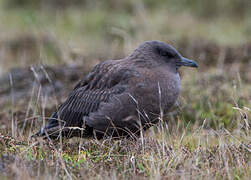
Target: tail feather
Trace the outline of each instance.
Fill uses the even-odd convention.
[[[45,126],[41,128],[39,132],[34,135],[35,136],[48,138],[55,139],[59,138],[60,136],[69,138],[74,137],[88,137],[92,136],[93,132],[93,130],[92,128],[88,126],[82,127],[72,127],[69,125],[65,125],[66,123],[58,118],[58,113],[56,112],[54,112],[50,118],[48,122]]]

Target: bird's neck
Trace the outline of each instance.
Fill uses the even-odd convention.
[[[154,58],[149,55],[145,54],[144,54],[141,52],[134,51],[134,53],[130,54],[127,58],[126,57],[124,62],[125,62],[129,64],[135,66],[133,67],[148,68],[153,68],[159,66],[158,61],[157,63],[155,59],[154,61]]]

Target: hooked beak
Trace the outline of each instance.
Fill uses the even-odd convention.
[[[180,63],[179,61],[177,65],[180,66],[186,66],[193,67],[197,68],[198,66],[196,62],[187,58],[183,57],[182,56]]]

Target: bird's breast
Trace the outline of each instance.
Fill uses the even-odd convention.
[[[153,114],[159,113],[161,109],[165,112],[169,110],[175,103],[178,97],[180,90],[180,78],[178,73],[164,73],[160,71],[158,72],[154,71],[156,72],[148,72],[143,74],[142,73],[140,77],[134,79],[131,83],[132,91],[131,89],[132,94],[138,102],[139,106],[146,112],[155,113]]]
[[[161,100],[162,106],[165,110],[169,110],[175,103],[177,101],[180,90],[180,78],[178,73],[175,74],[174,73],[171,77],[167,77],[162,84],[161,90],[162,96]]]

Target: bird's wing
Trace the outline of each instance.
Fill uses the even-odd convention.
[[[83,117],[88,115],[92,112],[98,111],[100,103],[104,102],[108,102],[109,99],[114,96],[123,93],[125,90],[125,86],[120,83],[134,74],[132,73],[128,73],[130,70],[123,68],[119,65],[116,64],[116,61],[106,61],[99,64],[82,80],[81,80],[70,94],[66,101],[58,108],[57,112],[54,113],[50,119],[48,125],[44,129],[52,128],[59,125],[59,122],[61,122],[60,126],[67,127],[81,127],[83,123]]]
[[[85,123],[90,127],[94,129],[98,138],[102,138],[104,136],[114,136],[112,137],[121,136],[138,136],[141,128],[146,129],[157,123],[162,109],[167,108],[168,103],[169,99],[167,101],[168,95],[165,90],[169,87],[166,84],[166,77],[157,71],[150,70],[137,68],[138,75],[136,74],[127,80],[127,90],[124,92],[110,98],[108,102],[101,103],[99,109],[85,117]]]
[[[76,89],[72,92],[71,93],[68,98],[59,108],[57,114],[57,118],[63,121],[65,126],[81,126],[82,122],[82,117],[87,115],[88,117],[89,113],[97,111],[101,102],[107,102],[111,96],[122,93],[125,89],[117,87],[98,89],[94,88],[90,89],[86,89],[85,85],[84,87],[80,87]]]

